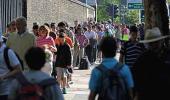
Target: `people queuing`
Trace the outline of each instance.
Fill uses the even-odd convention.
[[[89,83],[89,88],[90,92],[89,96],[89,100],[95,100],[97,94],[99,96],[99,100],[104,100],[102,96],[109,98],[113,98],[110,96],[106,96],[102,91],[104,84],[103,77],[110,77],[110,74],[103,75],[103,73],[111,70],[118,71],[119,74],[124,81],[129,97],[130,98],[138,98],[138,100],[150,100],[154,98],[154,100],[161,100],[163,97],[168,98],[168,91],[166,94],[163,89],[170,90],[169,87],[170,81],[168,77],[169,73],[169,67],[168,69],[170,59],[169,50],[165,47],[164,43],[164,39],[166,39],[170,36],[162,36],[159,28],[154,28],[146,31],[146,35],[145,36],[144,25],[143,23],[137,26],[133,25],[129,26],[125,24],[120,24],[114,23],[110,20],[107,22],[96,23],[91,20],[86,22],[81,22],[77,20],[74,21],[74,26],[69,26],[67,22],[64,21],[57,23],[52,22],[51,24],[45,23],[41,25],[37,22],[33,23],[32,29],[32,33],[28,31],[27,26],[27,20],[23,17],[19,17],[7,25],[6,33],[2,36],[0,36],[0,84],[0,100],[8,100],[8,98],[11,100],[16,100],[19,94],[15,93],[22,87],[20,83],[20,76],[29,82],[27,83],[35,84],[40,82],[48,78],[55,79],[58,84],[50,84],[49,88],[43,93],[46,93],[45,98],[50,98],[50,100],[64,100],[62,93],[67,95],[67,88],[70,88],[69,84],[72,83],[72,75],[75,69],[80,67],[81,59],[86,56],[91,65],[93,65],[98,62],[100,66],[93,68]],[[10,48],[8,55],[9,57],[9,61],[13,69],[12,71],[8,68],[3,55],[4,50],[7,46]],[[13,89],[10,90],[9,80],[13,80],[14,84],[12,84]],[[117,53],[120,53],[119,61],[115,59]],[[20,68],[23,61],[23,69]],[[156,91],[156,89],[162,89],[162,91]],[[14,54],[16,53],[19,57]],[[5,37],[5,40],[2,38]],[[170,99],[163,99],[168,100]]]

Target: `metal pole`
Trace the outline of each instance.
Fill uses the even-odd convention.
[[[1,12],[0,14],[0,37],[2,34],[2,24],[1,21],[2,23],[1,18]],[[0,13],[1,11],[1,6],[0,7]],[[1,1],[0,0],[0,5],[1,5]]]
[[[112,23],[114,20],[114,12],[115,8],[114,10],[114,4],[112,4]]]
[[[139,10],[139,23],[141,23],[141,10],[139,8],[138,12]]]

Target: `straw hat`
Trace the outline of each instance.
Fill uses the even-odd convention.
[[[155,27],[151,29],[147,29],[146,31],[144,40],[138,42],[143,43],[148,43],[158,41],[166,38],[170,36],[169,35],[167,36],[162,36],[160,31],[158,27]]]

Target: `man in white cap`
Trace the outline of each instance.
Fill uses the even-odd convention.
[[[6,62],[4,58],[4,50],[6,47],[7,46],[3,43],[3,39],[0,33],[0,100],[8,100],[9,91],[10,89],[11,81],[15,74],[21,71],[20,67],[21,67],[20,63],[14,52],[10,49],[8,51],[9,61],[10,65],[12,68],[12,70],[10,70],[7,66]]]
[[[146,30],[145,37],[146,38],[142,41],[139,42],[144,43],[146,44],[148,48],[147,48],[148,50],[141,55],[134,65],[135,67],[134,78],[135,84],[135,88],[137,92],[138,96],[138,100],[170,100],[170,95],[169,97],[170,89],[170,77],[169,79],[170,73],[170,53],[168,49],[167,50],[164,44],[164,39],[169,37],[167,36],[162,36],[160,31],[159,28],[156,27],[151,29]]]

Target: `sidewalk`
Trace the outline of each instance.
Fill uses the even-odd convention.
[[[89,80],[91,72],[92,69],[100,63],[98,63],[93,65],[92,65],[89,70],[81,70],[75,69],[74,71],[74,75],[73,73],[72,79],[74,83],[69,86],[71,87],[67,89],[67,94],[64,94],[64,96],[65,100],[88,100],[89,90],[88,88]],[[116,57],[117,61],[119,59],[119,55],[121,54],[117,53]]]
[[[67,93],[68,94],[64,94],[64,96],[65,100],[88,100],[88,96],[89,92],[88,85],[89,80],[91,71],[91,69],[87,70],[74,70],[73,79],[72,79],[74,83],[70,85],[70,88],[68,88]]]

